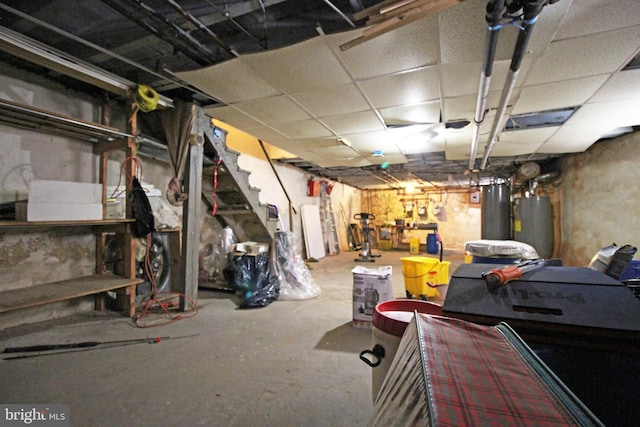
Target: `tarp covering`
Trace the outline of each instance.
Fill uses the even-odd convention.
[[[598,426],[603,425],[570,390],[553,374],[508,325],[483,326],[457,319],[416,313],[402,337],[399,347],[376,400],[370,426],[506,426],[525,425],[548,426]]]

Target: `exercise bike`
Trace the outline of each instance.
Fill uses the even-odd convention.
[[[375,216],[371,214],[367,213],[359,213],[354,215],[354,219],[361,221],[361,232],[363,243],[361,253],[359,257],[354,259],[354,261],[363,262],[375,262],[374,258],[382,256],[379,254],[375,254],[375,255],[371,253],[371,247],[369,239],[370,233],[374,230],[369,225],[371,220],[375,220]]]

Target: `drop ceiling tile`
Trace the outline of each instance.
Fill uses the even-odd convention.
[[[292,142],[302,146],[306,149],[311,150],[315,150],[323,148],[328,148],[345,146],[334,136],[330,136],[332,137],[320,138],[299,139]]]
[[[565,124],[562,128],[557,131],[552,137],[541,146],[538,152],[548,154],[557,154],[579,152],[585,151],[587,149],[598,140],[600,135],[604,134],[611,129],[609,125],[605,123],[594,123],[575,126]]]
[[[640,98],[640,69],[631,70],[621,71],[613,74],[595,94],[590,100],[590,102],[600,102],[612,100],[619,100],[631,98]]]
[[[283,48],[242,57],[252,70],[280,91],[288,94],[330,87],[351,82],[350,78],[321,37],[317,37],[303,42]]]
[[[371,164],[367,159],[360,157],[355,157],[353,158],[349,158],[341,159],[333,158],[329,159],[325,158],[321,158],[316,162],[315,162],[318,166],[326,168],[339,167],[361,167],[370,166]]]
[[[297,121],[311,118],[308,114],[288,97],[283,95],[272,97],[264,98],[233,104],[233,107],[238,109],[262,122],[266,124],[281,123]]]
[[[439,55],[438,30],[437,20],[435,16],[430,16],[408,24],[396,30],[381,35],[340,53],[349,70],[356,79],[362,79],[389,74],[437,63]]]
[[[536,151],[542,144],[542,142],[538,142],[520,143],[517,144],[513,143],[507,143],[503,141],[499,141],[493,148],[490,155],[488,163],[491,163],[491,158],[496,157],[504,157],[517,156],[529,154]]]
[[[388,126],[395,125],[400,125],[416,123],[438,123],[440,120],[440,101],[432,101],[409,105],[382,109],[381,108],[380,113],[383,117],[385,122]]]
[[[262,98],[277,95],[279,92],[273,87],[269,83],[248,67],[238,58],[206,68],[177,74],[179,78],[221,101],[228,104],[258,98]]]
[[[287,136],[292,139],[301,139],[330,137],[334,134],[321,124],[314,120],[304,120],[300,121],[287,123],[281,123],[272,125],[273,129]]]
[[[581,105],[589,99],[607,79],[607,75],[600,75],[598,76],[581,78],[537,85],[522,88],[520,95],[512,111],[512,114],[518,114],[550,110]]]
[[[387,153],[382,157],[367,156],[367,159],[371,164],[376,165],[380,165],[384,163],[395,164],[402,164],[407,163],[407,158],[403,154],[398,152],[399,153]]]
[[[467,0],[454,7],[440,13],[438,23],[440,31],[440,40],[441,62],[446,63],[457,63],[482,62],[487,28],[485,17],[487,2],[483,0]],[[518,31],[512,27],[507,27],[500,31],[496,56],[498,60],[511,58]]]
[[[555,40],[567,39],[595,33],[608,31],[640,24],[640,3],[636,0],[618,0],[614,1],[606,0],[581,0],[579,1],[569,2],[571,6],[566,12],[561,25],[554,37]]]
[[[437,67],[427,67],[415,71],[390,75],[372,79],[365,80],[358,82],[368,98],[376,108],[384,108],[435,100],[440,97]]]
[[[443,96],[448,97],[456,97],[464,95],[478,95],[480,77],[482,69],[482,62],[473,62],[471,63],[440,64],[441,87]],[[492,73],[492,81],[501,73],[497,70],[505,67],[505,61],[496,61]],[[495,79],[495,81],[502,81],[502,79]],[[508,68],[508,63],[506,63],[506,68]],[[503,72],[506,74],[506,70]]]
[[[369,105],[358,88],[352,84],[343,84],[316,90],[296,93],[290,95],[313,115],[320,118],[330,116],[362,111],[369,109]]]
[[[394,143],[390,139],[389,132],[385,130],[381,130],[379,131],[340,135],[357,150],[363,150],[366,152],[384,148],[384,144]]]
[[[477,94],[475,95],[471,95],[452,98],[447,98],[444,100],[443,119],[448,122],[466,119],[472,123],[475,117],[475,113],[477,98]],[[487,117],[494,117],[495,111],[499,105],[501,94],[499,91],[491,91],[487,97],[486,104],[486,109],[491,110],[486,114],[485,122]]]
[[[244,132],[245,132],[265,142],[267,142],[273,145],[277,145],[282,142],[286,142],[290,141],[289,138],[282,134],[269,127],[265,126],[258,127],[248,128],[243,128]]]
[[[322,120],[327,126],[340,135],[345,135],[355,133],[376,131],[385,129],[384,125],[373,111],[364,111],[366,112],[353,113],[323,118]]]
[[[545,128],[526,129],[502,132],[499,136],[499,143],[518,145],[529,144],[541,144],[552,136],[558,131],[559,127],[543,127]]]
[[[360,134],[359,137],[350,141],[354,150],[358,152],[362,156],[368,158],[373,155],[374,152],[381,151],[385,157],[392,155],[403,155],[392,138],[387,135],[385,136],[375,133],[369,133],[370,138],[362,138]]]
[[[629,60],[640,45],[640,25],[634,27],[558,41],[550,44],[548,50],[543,57],[537,60],[527,80],[527,85],[534,85],[575,78],[586,77],[601,74],[611,73],[622,67]],[[589,46],[589,50],[585,52],[585,46]],[[620,43],[620,40],[626,40],[626,43]]]
[[[612,129],[618,127],[630,117],[637,113],[640,108],[640,104],[638,103],[638,99],[632,98],[606,102],[592,103],[585,104],[579,109],[567,120],[566,125],[590,125],[596,123],[605,123]]]
[[[314,149],[309,150],[317,154],[317,156],[327,160],[340,161],[351,160],[362,157],[360,153],[350,147],[342,146],[337,146],[333,147],[329,147]]]
[[[444,136],[437,135],[430,138],[421,138],[418,136],[409,136],[405,138],[396,140],[395,143],[401,152],[406,155],[437,152],[441,152],[445,150]]]
[[[262,123],[252,118],[235,108],[227,106],[221,106],[219,107],[205,108],[204,111],[213,118],[226,122],[239,129],[262,126]]]
[[[470,126],[465,127],[467,128],[455,130],[449,129],[445,134],[445,153],[447,160],[468,160],[470,156],[472,135],[472,127]],[[478,154],[481,154],[484,142],[479,144],[478,149]]]

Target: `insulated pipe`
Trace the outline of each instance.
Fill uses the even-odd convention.
[[[473,127],[470,157],[468,169],[473,171],[477,152],[478,141],[480,126],[484,118],[484,111],[489,90],[493,64],[496,50],[500,26],[500,22],[506,11],[505,1],[501,0],[497,1],[491,1],[487,4],[486,11],[487,30],[483,62],[483,68],[481,73]]]
[[[505,112],[510,98],[529,42],[532,34],[533,28],[541,11],[546,4],[548,0],[532,0],[525,3],[523,10],[523,28],[518,37],[514,51],[508,75],[506,79],[497,113],[490,135],[489,142],[486,144],[482,161],[480,167],[481,171],[485,169],[491,152],[496,142],[497,135],[503,125]]]

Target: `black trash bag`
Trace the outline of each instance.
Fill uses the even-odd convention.
[[[155,232],[155,226],[153,212],[148,198],[143,188],[137,178],[133,176],[132,187],[130,198],[132,208],[132,212],[135,222],[132,226],[133,235],[138,238],[145,237],[150,233]]]
[[[243,299],[239,307],[240,309],[265,307],[278,298],[279,294],[279,288],[277,278],[271,272],[268,253],[261,253],[256,255],[234,255],[227,266],[224,271],[224,276],[226,280],[236,291]]]

